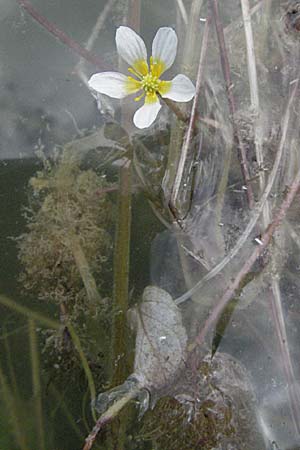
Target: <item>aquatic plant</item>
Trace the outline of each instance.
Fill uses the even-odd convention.
[[[81,360],[70,333],[70,327],[74,326],[91,366],[98,367],[97,378],[103,381],[105,377],[103,353],[109,329],[108,313],[110,306],[108,299],[100,295],[102,269],[112,253],[112,242],[111,229],[113,222],[113,206],[106,191],[111,186],[104,176],[91,169],[81,167],[82,155],[77,156],[73,146],[57,153],[52,159],[43,159],[43,168],[29,182],[29,207],[26,208],[27,230],[18,240],[19,256],[23,269],[20,280],[26,290],[37,295],[38,299],[57,304],[62,327],[58,331],[49,329],[40,331],[44,342],[43,355],[43,365],[55,379],[63,383],[71,379],[78,380],[82,371]],[[98,347],[101,340],[104,347]]]
[[[226,354],[219,353],[213,360],[208,356],[201,355],[201,361],[197,369],[187,366],[185,372],[179,381],[175,382],[167,396],[162,396],[155,405],[153,411],[148,411],[143,419],[142,427],[139,438],[143,440],[153,440],[158,450],[162,450],[167,448],[171,450],[188,450],[192,449],[210,450],[214,448],[226,449],[235,448],[251,450],[260,448],[264,445],[258,431],[258,424],[255,416],[256,400],[245,369],[235,360]]]
[[[112,245],[111,236],[108,230],[112,223],[113,213],[112,205],[105,192],[109,185],[106,181],[105,177],[97,174],[92,169],[82,170],[70,150],[69,150],[52,161],[46,160],[43,169],[30,179],[31,192],[30,207],[26,208],[26,215],[28,222],[28,231],[19,240],[20,251],[19,256],[24,268],[21,280],[25,287],[37,293],[39,298],[61,304],[68,310],[68,315],[75,315],[83,308],[85,310],[87,303],[98,308],[104,305],[96,285],[95,276],[99,285],[99,275],[103,266],[109,255]]]
[[[133,77],[110,71],[108,63],[90,53],[100,26],[84,49],[37,12],[27,0],[18,1],[45,28],[102,72],[89,77],[91,70],[80,64],[77,72],[87,88],[94,90],[98,108],[96,120],[113,122],[113,131],[119,130],[124,138],[119,146],[118,208],[113,271],[112,330],[108,360],[110,386],[99,395],[97,405],[101,415],[85,443],[85,449],[91,448],[99,431],[110,422],[111,428],[103,436],[108,448],[126,449],[127,414],[122,414],[119,422],[112,419],[135,397],[146,408],[149,394],[158,405],[152,414],[149,410],[142,435],[159,448],[239,448],[260,449],[275,446],[284,449],[300,446],[300,395],[298,377],[297,343],[299,339],[298,309],[299,210],[296,200],[300,188],[299,143],[299,0],[282,6],[279,0],[253,3],[246,0],[176,2],[176,32],[168,27],[160,28],[155,37],[149,66],[145,44],[139,34],[141,9],[148,6],[137,0],[121,3],[127,6],[121,13],[119,3],[116,42],[119,55],[130,65]],[[60,305],[63,318],[65,305],[60,299],[65,297],[74,318],[87,313],[95,316],[95,304],[105,308],[97,291],[98,265],[93,245],[99,230],[106,227],[98,222],[99,208],[91,218],[92,228],[85,227],[76,202],[66,203],[64,193],[69,193],[68,201],[79,195],[74,187],[82,174],[75,164],[70,188],[69,153],[59,175],[53,178],[62,188],[49,190],[49,176],[34,179],[40,201],[40,224],[32,223],[32,230],[54,240],[47,229],[46,218],[52,215],[51,228],[58,223],[65,231],[55,241],[59,252],[52,255],[51,266],[59,290],[53,296]],[[134,205],[132,194],[140,190],[164,229],[162,238],[152,254],[152,281],[136,311],[137,329],[134,359],[130,351],[126,314],[129,307],[129,288],[145,289],[138,285],[137,264],[130,264],[130,251],[137,239],[132,230],[131,215]],[[146,102],[134,115],[134,124],[142,130],[157,121],[150,131],[137,132],[132,126],[130,101],[125,100],[120,109],[106,97],[121,98],[140,91]],[[180,70],[196,80],[195,88],[186,76],[179,75],[170,82],[159,79],[161,74],[174,62],[179,34]],[[44,299],[50,291],[52,272],[42,257],[45,289],[31,282]],[[87,170],[91,190],[86,189],[83,198],[87,206],[92,199],[97,178]],[[175,95],[173,89],[181,79],[185,97]],[[193,100],[191,107],[173,104],[178,99]],[[143,234],[143,218],[137,213],[139,225],[134,231]],[[149,289],[157,299],[148,303]],[[160,113],[160,100],[167,105]],[[43,245],[35,236],[34,246]],[[35,267],[31,258],[23,262]]]

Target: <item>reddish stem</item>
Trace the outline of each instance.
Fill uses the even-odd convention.
[[[248,203],[250,208],[253,208],[254,204],[254,196],[251,184],[250,183],[250,176],[246,154],[246,150],[239,133],[238,127],[236,126],[235,119],[236,108],[235,101],[232,90],[233,86],[231,79],[230,66],[225,41],[223,26],[220,17],[217,0],[210,0],[212,10],[216,29],[220,52],[220,56],[222,69],[227,91],[227,95],[233,128],[234,137],[238,146],[238,151],[241,168],[242,173],[247,190]]]
[[[197,345],[201,345],[212,326],[217,321],[225,307],[231,299],[243,280],[250,271],[257,260],[262,254],[269,244],[274,233],[285,216],[300,187],[300,170],[299,170],[285,198],[272,223],[267,228],[261,238],[261,245],[256,247],[249,259],[245,263],[233,282],[229,285],[220,301],[214,308],[205,323],[204,326],[194,342],[193,349]]]
[[[199,60],[196,84],[196,88],[191,113],[189,117],[189,124],[184,139],[179,161],[169,203],[169,207],[175,218],[180,219],[179,212],[177,208],[177,200],[181,185],[182,185],[182,179],[184,174],[184,170],[190,147],[195,132],[196,118],[200,119],[197,111],[202,83],[206,55],[207,51],[208,41],[211,19],[210,13],[206,20]]]
[[[86,440],[84,445],[83,450],[90,450],[92,447],[97,436],[101,429],[105,427],[105,425],[106,425],[111,422],[112,418],[102,421],[98,420],[96,424]]]
[[[28,0],[17,0],[20,6],[26,10],[40,25],[57,38],[76,53],[99,69],[100,70],[107,70],[110,68],[103,61],[102,59],[94,55],[89,51],[80,45],[47,19],[38,12]]]

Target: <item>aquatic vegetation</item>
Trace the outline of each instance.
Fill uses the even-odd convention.
[[[263,448],[263,442],[258,433],[258,424],[255,417],[256,404],[252,386],[243,367],[228,355],[220,353],[212,361],[209,356],[203,357],[197,370],[188,366],[184,374],[179,381],[175,382],[167,396],[162,396],[157,402],[153,411],[148,411],[144,417],[139,439],[144,440],[150,440],[155,442],[157,450],[187,450],[194,449],[209,450],[216,448],[224,450],[234,448],[249,450]]]
[[[103,379],[105,360],[99,346],[99,340],[105,347],[109,329],[108,311],[110,307],[108,299],[100,295],[101,275],[107,261],[111,256],[112,246],[111,228],[113,223],[114,208],[106,191],[110,186],[105,177],[91,169],[81,168],[82,160],[73,148],[57,154],[53,159],[44,159],[42,168],[29,182],[29,202],[30,206],[26,208],[27,230],[18,240],[19,256],[23,269],[20,280],[26,290],[37,295],[38,299],[57,304],[61,325],[59,330],[45,330],[41,332],[44,343],[43,356],[43,363],[55,379],[61,382],[74,378],[74,383],[81,371],[81,360],[71,337],[69,327],[73,323],[91,366],[98,367],[97,378]]]
[[[87,303],[98,308],[104,305],[97,288],[95,279],[101,272],[102,267],[110,254],[112,245],[111,237],[108,230],[112,223],[113,215],[112,205],[105,191],[109,186],[104,176],[99,175],[91,169],[82,170],[69,150],[55,161],[46,161],[43,170],[30,180],[31,192],[30,207],[25,211],[28,219],[28,232],[22,236],[19,242],[20,251],[19,256],[24,268],[21,280],[25,287],[37,293],[39,298],[61,304],[68,310],[68,314],[77,314],[82,306],[86,307]]]
[[[138,101],[145,96],[145,104],[135,112],[133,119],[135,126],[142,129],[150,126],[155,120],[161,108],[159,97],[170,99],[177,102],[188,102],[194,97],[195,91],[195,87],[187,76],[180,74],[170,81],[165,81],[160,79],[161,75],[173,65],[177,51],[177,37],[176,32],[172,29],[167,27],[163,27],[158,30],[154,38],[152,45],[152,55],[150,58],[150,71],[147,60],[147,51],[144,43],[141,37],[130,28],[122,26],[117,29],[116,34],[116,44],[119,56],[125,60],[130,66],[129,70],[136,78],[116,72],[106,72],[94,74],[89,81],[90,88],[102,94],[121,99],[131,94],[137,93],[141,94],[134,100]]]

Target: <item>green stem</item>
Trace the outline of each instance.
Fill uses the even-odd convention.
[[[80,244],[78,236],[74,235],[69,238],[69,246],[75,260],[75,262],[81,277],[85,288],[88,300],[91,305],[100,305],[104,303],[98,291],[95,280],[90,269],[89,265],[84,252]]]
[[[128,336],[127,321],[128,299],[129,271],[130,249],[131,215],[131,195],[132,173],[132,166],[131,159],[128,159],[120,170],[119,186],[118,217],[115,239],[114,266],[113,305],[112,328],[111,361],[111,386],[116,386],[123,383],[130,372],[128,350]],[[110,450],[114,449],[123,450],[125,445],[127,416],[122,416],[117,424],[111,423],[110,433],[107,435],[106,448]]]
[[[109,407],[107,411],[101,415],[92,431],[87,438],[83,450],[90,450],[97,436],[97,435],[106,424],[110,423],[129,402],[136,397],[140,389],[138,386],[137,388],[133,389],[126,394],[118,400],[113,403],[111,407]],[[120,446],[114,448],[120,449]]]
[[[187,164],[192,158],[191,150],[192,142],[195,132],[196,119],[201,87],[203,80],[203,75],[207,50],[209,29],[211,20],[209,15],[207,18],[203,35],[202,44],[199,59],[196,84],[196,89],[191,111],[189,123],[185,134],[180,156],[172,189],[169,205],[172,212],[175,213],[177,218],[182,215],[182,205],[177,206],[177,202],[182,184],[184,185],[184,175]],[[186,184],[188,184],[188,180],[191,168],[186,175]]]
[[[33,319],[47,327],[58,330],[61,326],[60,323],[49,318],[24,306],[19,304],[12,300],[7,297],[0,295],[0,304],[26,317]]]
[[[159,96],[162,101],[167,105],[172,112],[176,115],[177,119],[181,121],[182,122],[187,123],[189,119],[189,117],[176,103],[171,100],[167,98],[162,98],[164,97]]]
[[[12,351],[9,344],[8,334],[6,330],[6,326],[4,324],[3,327],[3,333],[4,345],[3,343],[4,348],[3,349],[6,356],[6,360],[7,368],[8,378],[10,381],[11,391],[13,396],[16,398],[18,397],[18,386],[15,372],[13,364],[12,353]]]
[[[178,190],[178,166],[182,157],[182,144],[183,144],[189,116],[186,112],[186,107],[178,108],[173,102],[164,100],[169,107],[175,113],[176,117],[172,125],[169,150],[168,161],[163,182],[163,186],[164,196],[169,209],[175,219],[179,218],[178,210],[182,208],[183,205],[177,205],[180,201],[174,193],[174,186],[176,185],[176,195]],[[184,59],[182,63],[182,68],[185,73],[191,76],[193,71],[195,49],[198,44],[199,46],[199,18],[202,5],[202,0],[193,0],[189,14],[189,21],[185,38],[184,47]]]
[[[128,353],[128,343],[127,313],[129,301],[128,295],[129,279],[130,253],[131,226],[132,184],[132,150],[129,145],[126,161],[120,170],[119,187],[118,212],[118,219],[115,237],[114,268],[113,305],[112,339],[111,362],[111,385],[116,386],[124,382],[130,373],[131,365],[131,360]],[[126,430],[128,419],[128,415],[121,415],[118,424],[112,422],[109,439],[107,440],[108,448],[116,448],[119,450],[124,450],[125,446]],[[128,0],[126,15],[124,19],[128,26],[139,32],[140,25],[141,0]],[[125,129],[129,131],[132,127],[132,123],[128,124],[128,118],[131,117],[130,107],[124,104],[122,107],[122,124]]]
[[[73,431],[76,435],[79,440],[82,440],[83,438],[82,430],[79,428],[78,424],[73,416],[73,415],[69,410],[64,399],[65,394],[63,391],[62,393],[58,391],[55,387],[53,383],[52,382],[49,386],[49,388],[50,392],[54,398],[56,407],[51,411],[51,415],[48,417],[52,420],[54,420],[57,411],[60,410],[63,414],[68,424]]]
[[[191,76],[195,62],[194,60],[195,50],[198,43],[199,45],[199,34],[200,24],[199,20],[201,8],[202,8],[203,0],[193,0],[190,10],[189,15],[187,30],[184,46],[184,57],[183,64],[184,72]]]
[[[68,332],[69,330],[74,345],[79,355],[81,362],[83,368],[86,376],[89,388],[91,398],[92,402],[96,397],[96,390],[94,380],[88,362],[81,345],[80,340],[71,322],[67,322]],[[94,410],[92,411],[94,419],[96,418]]]
[[[12,393],[8,384],[5,376],[0,365],[0,383],[1,395],[3,402],[4,409],[9,417],[12,425],[13,433],[16,442],[20,450],[29,450],[26,440],[24,430],[22,429],[21,420],[18,413],[18,409],[17,402]]]
[[[32,374],[33,394],[34,404],[36,416],[37,437],[38,447],[41,450],[45,450],[45,437],[43,419],[43,410],[42,405],[41,386],[40,373],[39,354],[37,342],[36,330],[36,325],[34,319],[29,319],[29,334],[30,350],[31,362]]]
[[[130,232],[131,224],[131,184],[132,180],[131,165],[131,161],[128,159],[120,171],[120,186],[118,212],[118,220],[115,239],[114,270],[113,307],[113,321],[112,328],[113,332],[112,339],[112,360],[111,381],[113,386],[121,384],[128,375],[127,358],[127,351],[128,343],[126,314],[128,309],[128,293],[129,271]]]

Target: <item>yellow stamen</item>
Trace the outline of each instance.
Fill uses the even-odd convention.
[[[138,101],[146,95],[145,102],[146,104],[158,102],[158,98],[157,94],[163,95],[167,93],[171,88],[171,81],[163,81],[158,78],[165,69],[165,65],[162,61],[158,60],[153,60],[153,56],[150,59],[150,73],[149,71],[147,62],[144,60],[139,60],[134,63],[133,67],[128,68],[128,71],[140,79],[138,80],[130,76],[127,77],[128,81],[126,87],[128,94],[133,93],[138,91],[142,89],[143,91],[141,95],[138,96],[133,100]]]
[[[163,96],[165,94],[169,92],[171,88],[172,82],[170,81],[159,80],[159,86],[158,90],[159,94]]]
[[[135,71],[139,74],[139,77],[142,77],[148,74],[149,70],[147,61],[142,59],[134,62],[133,67]]]
[[[150,60],[150,70],[153,76],[159,78],[160,76],[166,69],[165,63],[161,60],[157,59],[154,59],[151,55]]]
[[[145,104],[150,104],[158,102],[158,97],[156,93],[154,92],[147,92],[146,95],[145,100]]]
[[[136,70],[131,67],[130,68],[129,66],[128,71],[137,77],[137,78],[142,79],[142,77]]]
[[[131,94],[137,92],[142,89],[142,82],[128,75],[126,85],[126,90],[128,94]]]
[[[140,100],[142,99],[140,98],[143,98],[145,94],[145,92],[144,92],[139,96],[134,98],[134,102],[135,100],[136,102]]]

